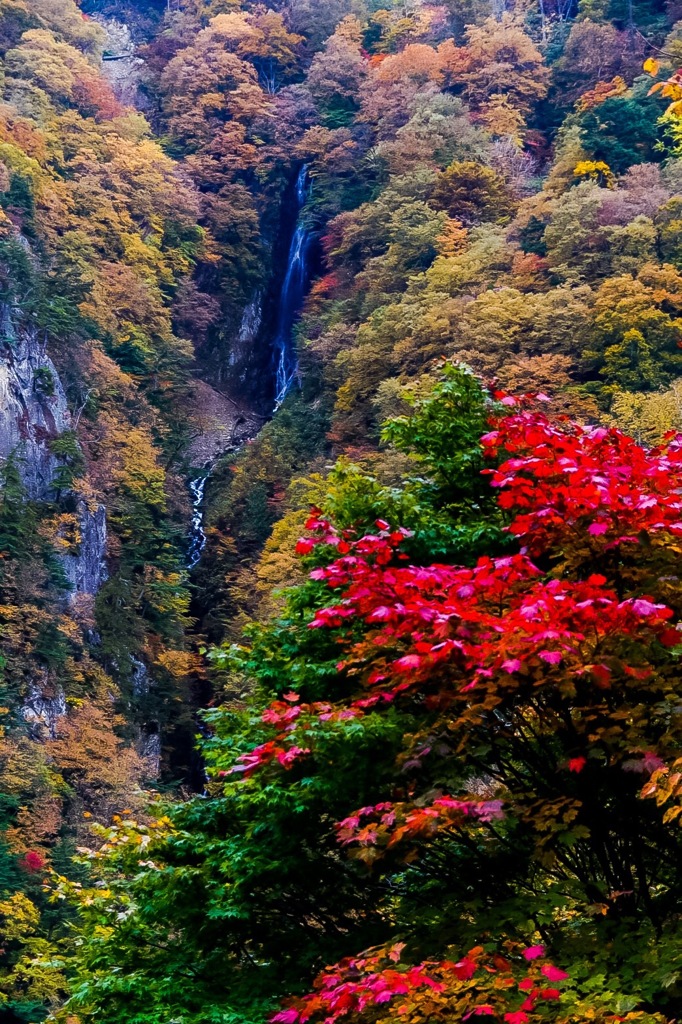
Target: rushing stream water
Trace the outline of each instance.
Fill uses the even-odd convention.
[[[207,463],[199,473],[189,481],[189,488],[192,500],[192,513],[190,537],[187,559],[188,568],[192,569],[198,564],[206,543],[206,534],[204,528],[204,501],[205,491],[212,467],[212,463]]]
[[[295,225],[289,249],[286,269],[279,298],[273,339],[273,372],[275,388],[274,412],[280,408],[296,377],[298,367],[293,336],[294,326],[303,306],[310,280],[310,256],[314,235],[302,222],[301,213],[310,193],[310,180],[307,166],[303,166],[297,177],[295,187]],[[192,516],[187,558],[188,569],[194,568],[200,560],[206,544],[206,534],[204,528],[204,502],[206,488],[213,466],[209,461],[189,482],[192,504]]]

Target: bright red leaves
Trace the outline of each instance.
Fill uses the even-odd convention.
[[[496,819],[516,813],[513,790],[492,789],[487,800],[469,794],[450,796],[419,782],[419,772],[431,746],[428,735],[439,733],[463,748],[471,725],[496,715],[523,727],[545,708],[550,716],[543,726],[559,735],[575,710],[563,756],[547,768],[569,788],[566,800],[577,809],[589,756],[590,773],[604,768],[651,774],[664,763],[645,735],[614,740],[622,731],[623,695],[666,692],[666,648],[679,645],[682,634],[671,622],[674,612],[656,594],[667,594],[653,571],[637,572],[637,555],[655,543],[658,551],[682,533],[682,439],[670,439],[662,448],[648,452],[617,431],[554,422],[503,395],[512,414],[499,420],[482,442],[489,457],[503,461],[490,472],[491,485],[499,489],[499,504],[510,513],[509,531],[524,544],[519,553],[500,558],[483,558],[473,567],[407,564],[401,549],[408,534],[379,519],[375,532],[362,537],[339,534],[317,509],[307,525],[313,536],[299,541],[298,553],[311,556],[319,545],[334,548],[334,560],[310,573],[337,597],[315,613],[310,629],[331,630],[343,653],[340,664],[350,696],[335,704],[300,704],[294,694],[274,703],[262,716],[275,737],[242,758],[235,770],[245,774],[274,761],[286,769],[304,755],[315,758],[315,730],[324,723],[355,719],[394,705],[430,720],[428,731],[416,736],[422,752],[410,751],[416,780],[406,800],[403,777],[396,789],[401,798],[356,810],[337,825],[338,840],[352,856],[371,862],[390,853],[409,861],[421,845],[469,829],[494,831]],[[527,1024],[542,1006],[559,999],[566,972],[546,961],[543,945],[517,950],[515,964],[477,948],[457,962],[441,961],[400,968],[393,951],[382,950],[342,962],[319,977],[314,991],[273,1018],[279,1024],[303,1024],[310,1020],[332,1024],[342,1016],[372,1010],[371,1020],[381,1020],[381,1004],[390,1004],[389,1017],[398,1019],[427,998],[455,1020],[489,1016],[509,1024]],[[601,747],[589,730],[582,734],[575,725],[589,718],[595,705],[604,739]]]
[[[672,610],[643,594],[621,600],[605,576],[595,573],[583,579],[546,578],[526,554],[481,559],[474,569],[449,565],[402,566],[400,549],[409,533],[378,519],[376,533],[357,538],[339,533],[317,508],[305,525],[314,536],[299,541],[298,553],[309,556],[319,545],[334,548],[339,558],[310,574],[342,596],[315,614],[310,628],[340,630],[363,623],[363,639],[347,643],[341,668],[358,681],[355,695],[343,704],[299,705],[295,699],[275,702],[262,716],[275,734],[239,760],[231,771],[247,777],[271,762],[287,768],[312,751],[307,737],[311,724],[361,717],[367,710],[416,694],[446,706],[478,689],[496,701],[513,689],[534,686],[565,688],[580,684],[608,690],[621,678],[645,679],[649,670],[637,653],[655,642],[676,646],[682,634],[668,625]],[[604,549],[639,535],[643,529],[682,531],[680,518],[682,483],[682,446],[674,439],[666,448],[649,453],[616,430],[589,429],[570,423],[558,425],[537,412],[520,411],[502,419],[482,441],[490,456],[512,455],[492,473],[491,483],[501,489],[500,503],[519,513],[509,527],[516,535],[533,537],[528,547],[540,555],[556,544],[573,544],[578,534]],[[581,756],[568,760],[568,771],[578,774],[586,763]],[[628,658],[622,657],[623,639],[627,638]]]
[[[612,668],[602,662],[624,635],[646,644],[654,640],[677,643],[680,636],[666,627],[672,612],[664,605],[640,598],[621,601],[602,575],[594,575],[583,581],[544,580],[533,563],[523,555],[494,559],[482,558],[474,569],[434,566],[426,568],[384,566],[353,553],[315,574],[343,592],[341,601],[316,613],[312,628],[340,628],[346,620],[362,620],[368,628],[368,638],[351,647],[344,667],[357,673],[372,667],[365,679],[370,696],[358,699],[357,706],[363,708],[394,699],[405,691],[443,686],[442,670],[448,668],[448,690],[466,692],[481,684],[507,688],[529,681],[558,686],[570,674],[592,678],[596,685],[609,685]],[[634,667],[622,662],[619,667],[623,673]]]
[[[667,530],[676,535],[682,534],[682,439],[678,436],[668,438],[665,446],[649,451],[616,429],[585,427],[570,422],[556,423],[532,410],[503,418],[494,430],[483,438],[484,449],[491,458],[509,457],[491,475],[491,484],[501,490],[499,505],[516,513],[510,528],[512,533],[524,539],[530,553],[546,551],[576,528],[596,541],[614,544],[636,541],[641,531],[653,532]]]
[[[37,873],[41,871],[45,868],[46,862],[45,858],[39,853],[32,850],[28,850],[20,862],[21,866],[30,873]]]
[[[530,965],[519,956],[520,950],[515,949],[512,956],[488,952],[481,946],[471,949],[463,959],[425,962],[415,966],[398,966],[403,946],[398,946],[372,951],[361,957],[347,959],[328,969],[316,979],[314,992],[298,1000],[272,1018],[273,1024],[304,1024],[311,1020],[332,1024],[345,1016],[379,1008],[384,1004],[391,1004],[387,1016],[396,1020],[408,1014],[415,1003],[427,996],[437,1011],[452,1010],[453,1018],[464,1021],[476,1016],[490,1016],[513,1024],[530,1019],[528,1015],[540,1004],[559,998],[560,990],[544,985],[544,978],[556,975],[567,978],[566,974],[548,963]]]
[[[440,829],[446,829],[456,825],[491,822],[503,816],[502,800],[455,799],[444,795],[425,805],[385,802],[372,807],[365,807],[337,824],[339,841],[345,846],[352,847],[357,858],[372,861],[377,853],[377,848],[391,849],[410,841],[429,839]]]

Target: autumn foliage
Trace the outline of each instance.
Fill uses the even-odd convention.
[[[300,1024],[323,1017],[329,1021],[378,1009],[377,1020],[391,1019],[394,1012],[413,1020],[425,1019],[424,1014],[461,1014],[463,1019],[480,1016],[502,1019],[509,1024],[525,1024],[536,1006],[559,1000],[561,992],[554,984],[569,976],[546,961],[541,962],[545,947],[537,946],[522,950],[511,947],[505,954],[487,955],[483,946],[474,947],[459,961],[427,962],[401,970],[399,963],[403,945],[397,945],[357,958],[349,958],[317,979],[315,994],[303,998],[296,1007],[279,1012],[272,1018],[273,1024]],[[509,1010],[512,996],[519,1009]]]
[[[677,958],[676,892],[680,883],[675,861],[660,853],[680,847],[677,813],[657,809],[679,804],[677,651],[680,647],[679,531],[680,439],[672,435],[657,449],[644,449],[615,428],[587,427],[553,414],[545,398],[480,392],[469,374],[451,367],[433,394],[417,402],[403,425],[421,472],[431,474],[434,510],[446,492],[448,515],[456,518],[470,486],[480,487],[479,516],[488,491],[502,528],[490,534],[491,553],[457,562],[427,557],[433,526],[424,509],[409,528],[398,517],[363,521],[350,480],[335,498],[339,525],[319,506],[296,547],[309,579],[292,590],[284,614],[256,632],[252,651],[225,652],[217,662],[254,675],[271,701],[240,712],[217,711],[208,717],[216,733],[206,746],[214,796],[214,825],[201,824],[192,805],[174,812],[175,836],[163,837],[143,855],[151,864],[134,884],[136,925],[149,935],[173,926],[197,957],[208,939],[192,936],[179,889],[193,840],[196,880],[218,919],[246,914],[250,956],[264,959],[280,948],[277,989],[305,985],[301,963],[322,967],[308,995],[290,997],[270,1018],[278,1024],[404,1019],[415,1022],[485,1017],[511,1024],[577,1020],[663,1022],[676,1005],[676,988],[664,982]],[[240,961],[240,927],[214,940],[226,959],[221,972],[196,978],[194,998],[213,998],[261,973]],[[453,485],[469,428],[484,407],[486,421],[469,443],[480,459],[478,480]],[[117,872],[141,864],[133,849],[123,857],[94,858],[110,884],[132,892]],[[271,860],[251,867],[248,900],[240,894],[240,864],[256,853],[259,834],[272,837]],[[459,453],[438,446],[446,428],[463,438]],[[147,972],[130,964],[128,984],[142,985]],[[91,978],[86,989],[95,1006],[102,988]],[[590,982],[593,969],[605,980],[598,989]],[[128,941],[116,927],[111,942]],[[211,838],[218,821],[226,834]]]
[[[22,388],[48,414],[39,439],[55,475],[29,494],[21,444],[0,469],[0,1017],[22,1024],[51,1018],[69,1024],[335,1024],[436,1024],[485,1016],[503,1024],[662,1023],[682,1018],[679,653],[682,462],[682,23],[674,0],[505,0],[107,0],[0,0],[0,311],[3,370],[11,375],[27,338],[41,357]],[[290,339],[300,369],[283,406],[272,416],[275,324],[294,227],[305,229],[310,290]],[[190,479],[200,458],[206,415],[196,405],[213,390],[226,455],[212,465],[203,507],[207,545],[199,565],[186,569]],[[84,589],[66,577],[88,548],[97,580]],[[129,22],[135,53],[119,53],[109,16]],[[60,407],[68,430],[51,429],[50,411]]]

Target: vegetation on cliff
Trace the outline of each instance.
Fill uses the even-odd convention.
[[[244,1023],[431,1021],[487,1016],[512,1024],[540,1021],[672,1021],[681,1015],[679,922],[679,441],[682,368],[682,12],[673,0],[547,0],[493,4],[486,0],[127,0],[0,0],[0,312],[2,359],[0,418],[0,705],[0,1015],[9,1022]],[[209,385],[265,424],[256,438],[219,461],[208,486],[206,552],[191,574],[186,564],[199,397]],[[276,415],[273,334],[295,217],[308,234],[313,282],[294,337],[300,373]],[[139,110],[125,105],[107,72],[109,17],[126,17],[136,40],[134,71]],[[292,201],[302,167],[308,184],[302,211]],[[191,751],[201,713],[200,768]]]

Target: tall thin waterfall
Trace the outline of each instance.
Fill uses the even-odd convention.
[[[286,273],[281,290],[273,347],[275,363],[275,409],[282,404],[296,376],[297,364],[295,349],[293,342],[293,330],[296,319],[302,308],[309,279],[309,256],[313,236],[311,232],[301,221],[300,215],[309,194],[310,185],[307,165],[300,169],[296,184],[297,222],[289,250]]]
[[[293,335],[294,325],[303,305],[310,279],[309,258],[314,235],[301,221],[301,212],[310,193],[310,183],[307,165],[303,166],[298,175],[295,188],[296,224],[289,249],[286,272],[280,293],[273,344],[273,371],[275,387],[275,411],[280,407],[297,375],[297,363]],[[192,522],[187,552],[187,565],[190,570],[199,563],[206,544],[206,537],[204,520],[206,487],[213,468],[213,462],[207,462],[189,481],[192,504]]]

